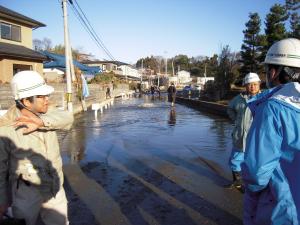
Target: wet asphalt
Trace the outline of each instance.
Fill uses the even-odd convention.
[[[69,205],[70,224],[79,225],[89,224],[114,225],[128,224],[135,225],[176,225],[215,224],[221,225],[232,224],[242,224],[242,194],[236,190],[226,189],[222,187],[230,182],[230,173],[227,163],[230,154],[231,146],[230,134],[232,126],[228,119],[196,111],[185,106],[177,104],[172,108],[164,96],[144,96],[125,100],[119,100],[102,114],[98,113],[98,117],[95,121],[94,113],[90,111],[77,115],[73,128],[70,132],[63,136],[62,145],[62,151],[64,163],[65,183]]]

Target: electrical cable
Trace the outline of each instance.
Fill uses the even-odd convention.
[[[110,52],[106,47],[102,40],[101,39],[98,35],[93,28],[93,27],[89,21],[85,14],[82,10],[77,1],[78,0],[74,0],[75,3],[84,17],[86,21],[90,27],[92,31],[98,39],[102,45],[104,47],[111,57],[112,58],[114,58]]]
[[[73,0],[71,4],[69,0],[68,4],[72,6],[71,8],[77,18],[85,29],[96,43],[106,54],[111,60],[116,61],[115,59],[106,47],[103,42],[99,37],[88,20],[84,13],[77,2],[74,0]],[[73,1],[74,1],[77,6],[79,9],[79,10],[77,9],[73,3]],[[79,11],[80,10],[80,13]]]

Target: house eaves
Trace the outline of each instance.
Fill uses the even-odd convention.
[[[45,27],[46,25],[40,22],[23,15],[7,8],[0,6],[0,18],[6,20],[13,21],[18,24],[22,24],[30,27],[35,29],[39,27]]]
[[[1,43],[0,41],[0,59],[7,58],[21,59],[25,59],[31,61],[38,61],[42,62],[46,60],[47,59],[45,56],[38,52],[31,49],[27,48],[23,46],[5,43]]]

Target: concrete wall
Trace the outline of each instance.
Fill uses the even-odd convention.
[[[86,98],[86,104],[88,108],[92,103],[98,103],[102,101],[106,98],[106,90],[107,86],[105,85],[93,84],[88,84],[89,88],[90,96]],[[50,97],[50,103],[58,107],[62,107],[63,105],[66,109],[67,104],[65,98],[65,96],[66,84],[57,84],[51,83],[50,85],[54,87],[55,91]],[[1,109],[7,109],[12,105],[14,104],[14,100],[12,96],[11,89],[9,84],[0,84],[0,101]],[[118,95],[122,92],[126,92],[129,88],[127,84],[119,84],[116,89],[112,91],[112,96]],[[73,100],[72,100],[74,109],[75,108],[81,108],[81,103],[76,95],[76,86],[73,86]]]
[[[36,71],[41,74],[43,74],[43,64],[40,62],[25,61],[10,59],[2,59],[4,60],[0,60],[0,83],[9,83],[11,80],[14,74],[13,73],[13,68],[14,64],[30,66],[32,70]]]
[[[210,102],[199,100],[192,99],[181,97],[176,97],[176,102],[184,104],[201,111],[205,111],[211,113],[226,117],[228,118],[227,111],[227,105],[220,104],[218,103]]]

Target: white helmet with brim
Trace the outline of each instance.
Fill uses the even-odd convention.
[[[300,67],[300,40],[299,40],[295,38],[288,38],[277,42],[272,45],[268,51],[265,59],[264,64],[270,64],[283,66],[294,67]]]
[[[247,74],[243,80],[243,85],[244,85],[255,82],[259,82],[261,81],[258,75],[255,73],[250,72],[250,73]]]
[[[44,79],[43,78],[38,72],[34,71],[22,71],[15,74],[11,82],[11,86],[14,97],[15,100],[19,100],[25,98],[33,96],[42,95],[47,95],[51,94],[54,90],[54,88],[53,87],[46,84]]]

